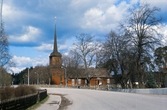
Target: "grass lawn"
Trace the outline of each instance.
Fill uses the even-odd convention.
[[[34,110],[40,106],[42,104],[44,104],[49,98],[49,94],[46,98],[39,102],[28,108],[25,110]]]

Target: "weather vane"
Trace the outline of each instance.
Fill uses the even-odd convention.
[[[56,24],[56,19],[57,17],[55,15],[55,21],[54,21]]]

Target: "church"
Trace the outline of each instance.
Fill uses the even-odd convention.
[[[65,71],[63,67],[62,66],[62,57],[61,53],[58,52],[57,41],[56,30],[56,26],[55,24],[54,33],[54,41],[53,52],[50,54],[49,59],[50,72],[51,76],[51,84],[56,85],[65,85]]]
[[[74,81],[75,77],[73,76],[69,76],[69,78],[66,78],[66,71],[64,67],[62,65],[62,56],[60,52],[58,52],[57,40],[56,29],[56,25],[55,23],[54,32],[54,41],[53,52],[50,54],[49,59],[49,63],[51,78],[51,84],[54,85],[61,85],[65,86],[67,85],[71,86],[75,86],[74,82],[76,82],[80,81],[81,82],[83,83],[79,84],[81,83],[77,83],[81,86],[84,86],[85,84],[86,77],[85,77],[83,72],[82,74],[82,69],[80,70],[81,72],[80,76],[78,80],[78,81],[76,81]],[[103,69],[97,70],[99,69],[94,69],[92,70],[91,68],[91,74],[94,74],[90,81],[90,84],[93,85],[98,85],[99,82],[101,82],[106,85],[107,83],[108,85],[110,78],[111,80],[111,77],[106,70],[101,70]],[[98,79],[99,77],[100,81],[96,79]],[[104,75],[105,73],[105,77]],[[101,71],[103,72],[100,72]]]
[[[73,81],[76,79],[75,76],[70,76],[70,72],[69,75],[69,76],[70,77],[66,78],[66,71],[64,67],[62,65],[62,56],[60,52],[58,52],[57,39],[56,30],[56,26],[55,24],[54,31],[54,39],[53,52],[50,54],[49,59],[49,63],[51,78],[51,84],[54,85],[60,85],[64,86],[68,85],[71,86],[75,86],[76,82],[82,82],[77,84],[81,86],[82,86],[86,85],[85,80],[86,80],[86,76],[83,75],[85,75],[84,73],[86,72],[81,71],[84,69],[80,69],[80,74],[78,81]],[[90,85],[97,85],[101,82],[102,84],[106,85],[112,82],[111,77],[107,71],[103,69],[89,69],[91,73],[92,75],[93,73],[93,75],[90,81]]]

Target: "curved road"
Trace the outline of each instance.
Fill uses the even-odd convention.
[[[148,95],[144,94],[126,93],[117,92],[105,91],[90,90],[82,89],[78,89],[60,88],[46,88],[48,91],[48,93],[58,94],[62,94],[73,103],[67,107],[67,110],[167,110],[167,95]]]

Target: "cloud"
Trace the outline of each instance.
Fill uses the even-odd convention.
[[[33,1],[33,3],[30,3],[30,1],[15,1],[5,0],[3,4],[2,15],[3,15],[3,19],[6,21],[8,22],[6,23],[12,23],[12,26],[14,22],[14,25],[20,25],[20,23],[23,24],[26,22],[31,21],[32,23],[32,19],[36,19],[41,20],[44,18],[47,18],[45,17],[41,17],[41,15],[43,15],[40,9],[38,10],[39,9],[35,7],[38,7],[38,5],[34,5],[36,1]],[[24,8],[23,6],[24,4]]]
[[[76,9],[85,10],[89,9],[93,7],[98,7],[103,8],[108,7],[108,6],[113,4],[117,2],[117,0],[107,0],[103,1],[99,0],[72,0],[70,4],[70,7]]]
[[[43,43],[39,46],[37,47],[35,47],[35,49],[43,51],[49,51],[53,50],[53,44],[49,44]]]
[[[22,70],[26,68],[24,67],[10,67],[10,71],[8,72],[18,73],[22,71]]]
[[[151,5],[152,7],[155,6],[161,9],[160,13],[157,13],[158,15],[162,17],[163,22],[166,22],[167,24],[167,13],[166,15],[167,11],[166,7],[167,5],[167,1],[165,0],[159,0],[161,1],[157,0],[146,0],[148,1],[144,0],[140,0],[141,3],[147,3]]]
[[[95,24],[98,28],[99,26],[100,25],[102,20],[104,19],[102,13],[103,15],[103,11],[99,9],[95,8],[93,8],[89,10],[84,14],[85,25],[83,25],[83,28],[94,28]]]
[[[71,48],[71,44],[72,46],[74,39],[75,41],[75,37],[67,38],[66,39],[64,38],[68,36],[63,36],[65,37],[60,37],[62,38],[58,39],[57,40],[58,51],[64,51],[62,50],[68,51],[69,49],[70,46]],[[53,49],[54,42],[52,39],[52,43],[43,43],[39,46],[35,47],[35,49],[46,52],[50,52],[54,50]]]
[[[32,60],[28,57],[21,57],[13,56],[12,61],[13,61],[17,64],[15,65],[21,66],[29,64],[31,61]]]
[[[138,0],[130,0],[130,4],[133,4],[131,5],[138,3],[140,1]]]
[[[45,56],[41,55],[36,56],[38,57],[32,59],[32,66],[34,67],[38,65],[45,65],[49,64],[49,55],[43,55]]]
[[[20,10],[11,4],[10,5],[8,4],[3,4],[2,15],[6,22],[7,21],[11,23],[12,22],[17,22],[16,25],[19,25],[17,23],[20,21],[22,21],[22,17],[26,17],[27,15],[27,13],[21,10]]]
[[[16,63],[16,66],[22,67],[27,65],[31,64],[31,60],[32,61],[29,57],[23,57],[25,56],[20,57],[16,56],[12,56],[14,57],[10,60]]]
[[[49,55],[43,55],[45,56],[40,55],[34,58],[27,57],[21,56],[23,57],[17,56],[12,56],[14,57],[10,60],[14,62],[15,62],[16,66],[14,67],[10,67],[10,71],[11,70],[15,73],[17,73],[24,69],[28,67],[34,67],[38,65],[47,65],[49,60]]]
[[[16,44],[24,43],[28,43],[37,42],[39,40],[40,36],[42,33],[40,29],[32,26],[26,26],[28,27],[23,27],[23,32],[24,30],[23,34],[18,34],[14,36],[11,35],[9,38],[9,41],[12,43],[18,43]]]
[[[167,45],[167,24],[163,24],[165,25],[160,25],[160,30],[159,30],[162,35],[162,39],[161,42],[162,40],[162,45],[165,46]]]
[[[116,28],[119,21],[123,18],[124,18],[124,14],[125,14],[129,6],[124,0],[123,2],[121,2],[117,5],[111,4],[104,8],[105,7],[99,7],[97,6],[96,8],[92,8],[88,10],[84,13],[84,17],[81,19],[82,23],[81,27],[88,30],[93,30],[97,32],[99,32],[97,31],[103,32],[103,33],[108,31],[108,33],[111,29],[115,29]]]
[[[66,52],[70,51],[70,48],[73,44],[76,39],[76,37],[66,38],[66,39],[64,38],[68,36],[64,36],[64,37],[59,40],[58,40],[58,50],[62,52]],[[59,42],[60,40],[61,44],[59,44]],[[62,43],[62,41],[63,41],[63,42]]]
[[[140,3],[147,3],[152,5],[153,6],[159,6],[157,7],[164,6],[162,7],[166,6],[167,2],[166,0],[156,1],[158,0],[150,0],[144,1],[146,0],[140,0]]]

